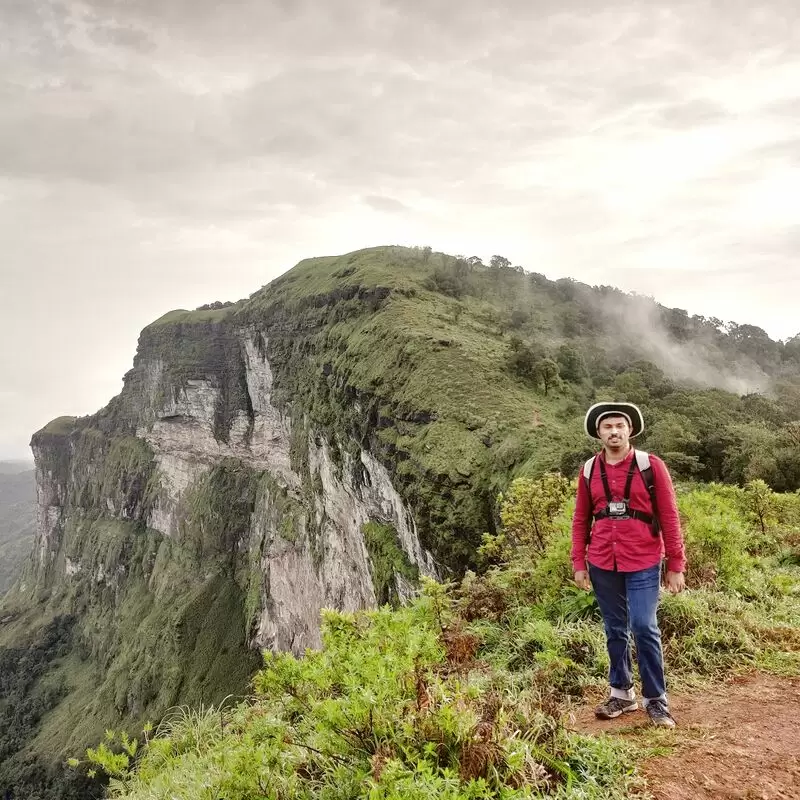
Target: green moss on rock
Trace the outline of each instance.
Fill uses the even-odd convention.
[[[408,558],[402,547],[397,530],[391,525],[375,522],[367,522],[361,528],[369,558],[371,575],[375,592],[379,605],[389,604],[395,606],[399,604],[400,599],[397,592],[396,575],[408,581],[415,582],[419,579],[419,570]]]
[[[217,399],[214,411],[214,434],[221,441],[227,441],[231,425],[237,414],[242,413],[252,419],[252,408],[246,382],[244,361],[238,327],[229,320],[235,305],[221,310],[193,312],[173,312],[145,329],[140,336],[134,368],[128,375],[122,397],[123,417],[152,416],[178,398],[191,381],[206,381],[211,388],[217,390]],[[149,386],[148,369],[158,364],[158,386]],[[141,408],[151,400],[146,395],[155,389],[152,399],[155,407]]]
[[[181,502],[182,506],[179,524],[179,540],[193,548],[198,558],[203,558],[208,555],[235,554],[240,545],[248,536],[257,495],[260,475],[244,462],[234,458],[224,458],[185,492]]]
[[[178,309],[168,312],[152,323],[150,327],[154,327],[179,323],[186,323],[191,324],[213,322],[211,323],[221,322],[228,318],[240,305],[240,303],[231,303],[215,308],[203,308],[192,310]]]
[[[60,436],[67,436],[75,430],[78,418],[71,416],[61,416],[48,423],[40,432],[46,434]]]

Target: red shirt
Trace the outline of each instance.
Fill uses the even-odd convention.
[[[572,527],[572,563],[575,571],[586,571],[586,559],[598,568],[626,572],[642,570],[657,565],[666,553],[668,571],[683,572],[686,566],[684,547],[674,489],[668,469],[662,460],[650,454],[658,513],[662,534],[654,537],[648,523],[634,519],[621,520],[607,517],[594,521],[590,542],[587,549],[587,536],[593,515],[607,506],[607,500],[601,476],[599,463],[595,462],[590,485],[591,497],[581,470],[578,480],[577,498]],[[612,500],[618,501],[623,499],[629,468],[634,455],[632,450],[619,464],[605,464]],[[630,508],[652,514],[650,497],[640,471],[636,468],[633,477],[629,501]],[[602,451],[598,457],[605,461],[605,455]]]

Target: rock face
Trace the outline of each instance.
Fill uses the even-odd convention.
[[[64,446],[61,437],[48,433],[40,433],[31,444],[36,465],[35,471],[36,481],[36,531],[32,556],[33,576],[36,581],[45,582],[51,579],[50,572],[63,542],[64,522],[67,505],[67,473]],[[25,591],[28,584],[23,580],[21,591]],[[63,462],[57,466],[58,461]]]
[[[397,545],[416,574],[436,576],[434,557],[421,546],[413,516],[382,464],[363,446],[331,441],[294,409],[294,425],[288,404],[280,409],[274,402],[275,378],[268,354],[270,341],[261,331],[225,322],[158,326],[143,334],[133,370],[127,375],[122,395],[94,418],[57,421],[34,437],[37,477],[38,530],[33,567],[20,588],[23,593],[33,587],[49,590],[84,573],[91,555],[64,542],[69,523],[93,514],[128,521],[191,549],[199,546],[213,558],[238,560],[237,579],[248,599],[244,624],[250,646],[301,653],[320,644],[320,610],[329,607],[348,611],[375,607],[378,601],[372,576],[374,565],[362,530],[366,523],[379,523],[395,531]],[[176,379],[176,362],[189,347],[202,354],[183,378]],[[126,563],[95,565],[94,581],[106,581],[115,570],[124,575]],[[231,374],[229,358],[220,372],[216,351],[235,353],[239,374]],[[395,596],[405,598],[411,588],[406,577],[395,575]],[[236,406],[228,402],[233,387],[242,390]],[[205,364],[206,341],[215,343]],[[215,531],[222,532],[221,540],[209,541]]]

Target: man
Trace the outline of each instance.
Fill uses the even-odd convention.
[[[675,722],[668,708],[660,630],[657,619],[662,557],[667,556],[666,588],[675,595],[684,589],[685,554],[673,485],[666,465],[657,456],[649,455],[651,480],[643,470],[629,441],[645,429],[640,408],[630,403],[597,403],[590,408],[585,419],[586,433],[602,442],[603,450],[583,469],[578,481],[576,506],[572,529],[572,557],[575,585],[587,591],[593,588],[604,622],[610,665],[610,697],[594,712],[599,719],[612,719],[638,708],[633,687],[630,634],[635,638],[644,707],[654,725],[674,727]]]

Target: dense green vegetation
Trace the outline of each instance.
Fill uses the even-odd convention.
[[[258,662],[257,654],[247,648],[246,582],[250,578],[244,565],[235,573],[229,555],[204,549],[200,541],[175,542],[134,522],[100,516],[95,519],[73,516],[66,526],[63,557],[81,568],[69,581],[39,591],[36,602],[26,606],[13,594],[0,617],[0,658],[15,659],[22,633],[35,628],[47,616],[66,609],[75,623],[71,636],[45,671],[26,670],[26,704],[0,704],[0,730],[16,730],[16,736],[7,742],[10,757],[0,765],[0,786],[13,785],[18,796],[29,798],[84,798],[74,778],[59,783],[64,758],[102,735],[104,728],[122,725],[135,727],[150,718],[159,718],[177,702],[214,703],[229,695],[244,692]],[[33,716],[30,703],[41,710]],[[27,724],[17,724],[20,713]]]
[[[73,644],[75,616],[57,616],[38,629],[32,631],[15,647],[0,647],[0,782],[0,791],[5,796],[23,797],[27,800],[55,800],[75,796],[85,798],[100,797],[103,781],[79,774],[65,774],[61,766],[40,757],[25,747],[33,740],[43,716],[54,708],[69,690],[58,664],[66,658]],[[13,791],[13,795],[6,795],[6,790]]]
[[[571,588],[568,557],[571,500],[565,498],[563,478],[547,475],[538,480],[517,480],[500,503],[504,524],[497,534],[486,534],[482,553],[496,563],[454,585],[426,584],[419,598],[406,607],[356,614],[324,613],[324,647],[303,657],[266,654],[264,667],[255,680],[256,697],[242,704],[177,710],[140,744],[113,736],[87,754],[87,767],[111,774],[111,797],[147,800],[163,797],[205,800],[400,798],[625,798],[644,788],[634,766],[640,753],[619,741],[580,736],[564,727],[564,711],[605,679],[607,664],[603,633],[591,596]],[[696,568],[692,590],[663,600],[660,618],[672,686],[706,680],[730,671],[753,668],[800,675],[800,495],[775,495],[760,481],[741,489],[716,485],[688,489],[681,494],[689,560]],[[741,535],[727,535],[734,521]]]
[[[399,601],[396,589],[396,576],[401,576],[413,586],[419,579],[419,569],[410,562],[408,557],[402,549],[397,531],[389,525],[372,522],[362,526],[362,532],[370,560],[370,567],[376,598],[379,605],[390,604],[396,605]]]

